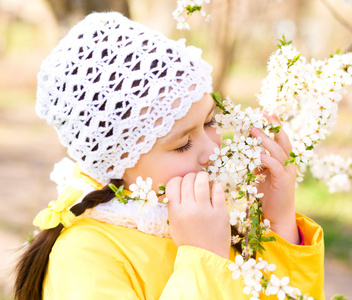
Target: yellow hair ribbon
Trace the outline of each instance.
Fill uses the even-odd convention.
[[[97,190],[99,190],[103,188],[103,185],[96,181],[88,175],[82,172],[77,163],[74,168],[73,175],[74,173],[74,178],[81,179],[82,179],[91,186],[95,188]],[[125,195],[130,195],[133,193],[125,188],[123,191]]]
[[[73,173],[74,178],[81,179],[82,179],[96,190],[101,190],[103,187],[103,185],[98,182],[85,173],[80,169],[78,164],[76,164],[74,168]],[[128,196],[132,194],[132,192],[126,189],[123,189],[123,194]]]
[[[65,227],[71,226],[73,221],[76,217],[68,208],[74,204],[83,194],[83,190],[78,190],[71,187],[67,187],[61,194],[57,200],[49,203],[47,208],[39,212],[35,218],[33,224],[43,230],[46,229],[54,228],[61,223]]]
[[[127,196],[128,194],[128,196],[132,194],[133,193],[129,190],[125,189],[123,191]]]
[[[74,168],[73,174],[74,174],[73,176],[78,179],[82,179],[91,186],[95,188],[97,190],[99,190],[103,188],[102,184],[99,183],[89,176],[81,171],[77,163]]]

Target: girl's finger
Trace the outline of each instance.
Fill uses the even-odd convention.
[[[289,154],[292,149],[292,145],[290,141],[288,136],[284,130],[283,131],[282,125],[279,119],[276,115],[269,116],[267,113],[263,113],[263,116],[272,124],[281,126],[281,127],[278,133],[274,133],[274,139],[282,148],[287,155],[289,155]]]
[[[194,184],[196,176],[196,173],[188,173],[183,177],[181,185],[181,203],[184,201],[191,201],[189,200],[195,201],[194,188]]]
[[[212,187],[212,204],[214,208],[221,208],[225,207],[226,209],[226,204],[224,191],[220,183],[216,182],[215,182]]]
[[[283,166],[286,160],[287,160],[288,156],[280,145],[274,140],[273,140],[260,130],[256,128],[253,127],[251,130],[251,134],[255,137],[260,137],[262,141],[261,143],[264,147],[270,153],[271,157],[277,159]]]
[[[166,188],[166,196],[169,200],[169,206],[173,206],[181,203],[181,189],[182,177],[174,177],[167,183]]]
[[[269,156],[269,155],[262,153],[261,154],[261,159],[262,163],[264,163],[269,170],[271,174],[274,178],[281,178],[282,176],[285,172],[283,165],[277,160],[272,157]]]
[[[201,205],[209,205],[210,203],[209,179],[209,174],[206,172],[199,172],[196,177],[194,187],[194,191],[196,202]]]

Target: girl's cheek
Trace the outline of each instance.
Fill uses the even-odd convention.
[[[191,172],[193,172],[197,171],[191,168],[190,169],[190,164],[186,165],[182,165],[182,162],[181,164],[175,165],[172,166],[174,171],[167,177],[169,177],[168,180],[173,179],[171,178],[176,177],[178,176],[183,177],[187,174]]]
[[[220,147],[221,147],[222,143],[222,136],[221,134],[217,134],[216,132],[216,128],[211,128],[211,136],[210,136],[213,141]]]
[[[173,178],[178,176],[183,177],[187,174],[193,172],[197,172],[201,171],[201,169],[197,169],[193,160],[184,159],[180,160],[181,161],[175,159],[175,160],[171,162],[170,160],[170,163],[167,168],[167,169],[171,171],[167,173],[165,177],[166,179],[166,183]]]

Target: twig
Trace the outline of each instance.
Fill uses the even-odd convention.
[[[251,229],[247,228],[246,227],[245,238],[245,245],[247,249],[249,246],[249,230]],[[246,214],[246,218],[248,221],[249,217],[249,209],[248,205],[249,201],[249,194],[247,190],[246,193],[247,203]],[[248,260],[250,255],[247,252],[245,255],[245,259]]]
[[[335,19],[349,31],[352,33],[352,25],[345,20],[337,11],[327,0],[321,0],[321,1],[326,7],[330,12]]]
[[[246,212],[246,220],[249,220],[250,215],[249,204],[250,197],[247,187],[246,189],[246,199],[247,203]],[[250,227],[246,228],[245,237],[245,245],[248,250],[249,244],[249,235]],[[245,259],[248,260],[250,256],[249,253],[245,253]],[[247,167],[247,172],[250,172],[248,165]],[[248,185],[251,183],[249,182],[246,184]],[[251,136],[251,135],[252,134],[248,135]]]

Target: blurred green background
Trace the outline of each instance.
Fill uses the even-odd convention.
[[[338,49],[351,49],[352,35],[352,1],[348,0],[213,0],[203,8],[212,16],[210,23],[206,23],[201,16],[193,16],[189,21],[192,31],[176,31],[176,24],[171,15],[176,6],[176,0],[0,0],[0,202],[0,299],[11,299],[12,269],[14,261],[20,253],[19,249],[27,236],[33,233],[32,221],[37,212],[56,196],[55,185],[48,179],[53,165],[65,155],[65,151],[60,145],[54,130],[36,117],[34,109],[36,88],[36,76],[41,62],[71,26],[90,11],[117,10],[134,19],[175,39],[186,38],[189,45],[194,45],[203,49],[203,57],[213,65],[214,90],[218,90],[224,95],[229,94],[233,101],[248,106],[258,107],[254,95],[259,92],[261,81],[266,75],[266,62],[271,53],[276,49],[277,40],[284,33],[309,61],[312,57],[323,60]],[[342,293],[352,298],[352,193],[329,194],[326,186],[312,178],[308,172],[304,181],[297,190],[297,210],[315,220],[322,225],[325,233],[326,253],[326,291],[328,298],[337,293]],[[321,155],[335,153],[347,157],[352,155],[352,89],[340,103],[339,119],[334,132],[316,149]]]

